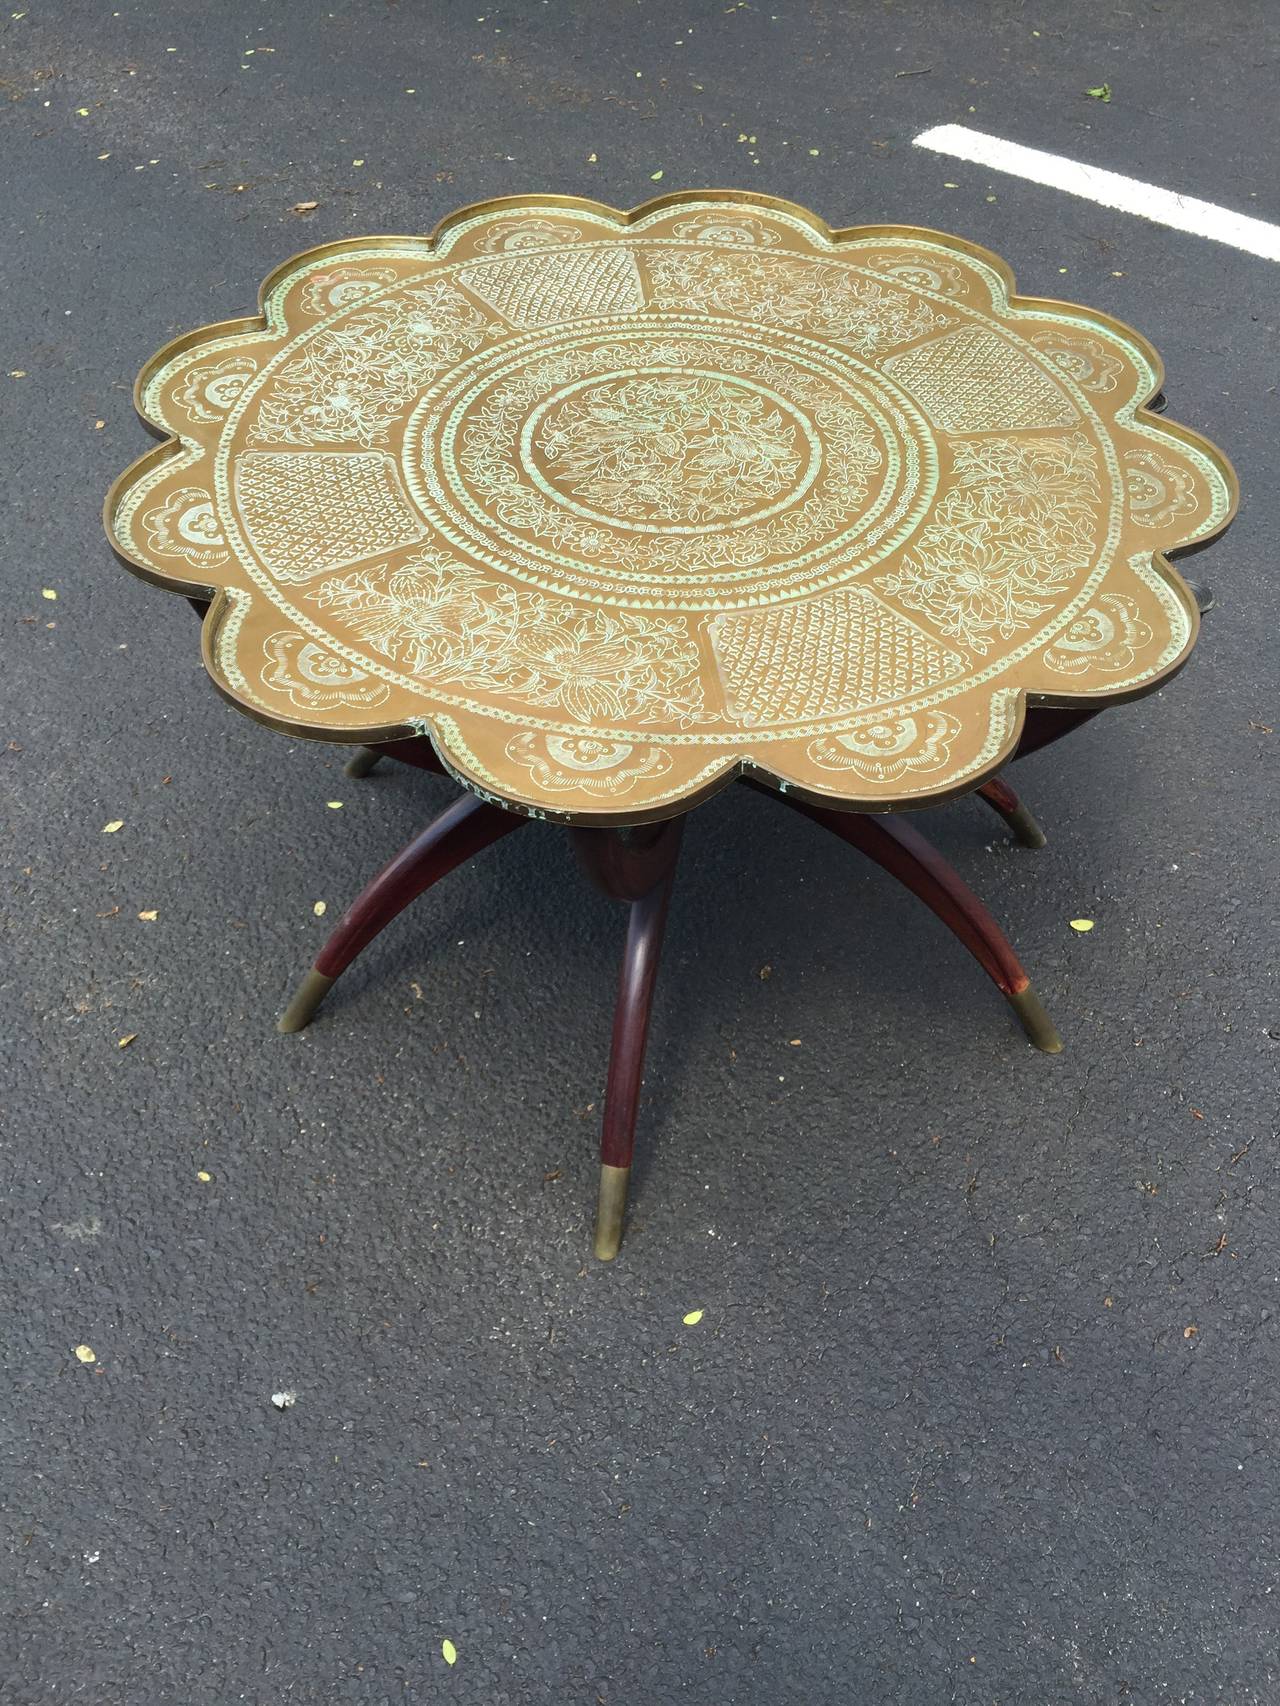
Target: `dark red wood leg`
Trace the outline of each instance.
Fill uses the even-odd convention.
[[[1021,737],[1014,755],[1015,760],[1024,757],[1061,738],[1100,714],[1099,708],[1091,707],[1070,709],[1036,706],[1028,709]]]
[[[336,926],[279,1022],[280,1032],[297,1032],[306,1026],[335,980],[394,917],[437,881],[496,841],[530,820],[468,794],[454,802],[372,879]]]
[[[371,773],[378,763],[382,755],[378,748],[365,746],[358,748],[344,766],[344,774],[354,779],[360,779]]]
[[[919,833],[897,817],[838,811],[813,804],[791,795],[773,795],[827,828],[885,869],[926,904],[972,954],[1009,1001],[1030,1041],[1045,1052],[1059,1052],[1062,1046],[1060,1037],[1031,987],[1029,978],[994,918],[943,857]]]
[[[1039,849],[1046,845],[1046,837],[1031,812],[1014,791],[1003,779],[994,778],[976,789],[979,796],[991,806],[1008,826],[1017,842],[1024,847]]]
[[[573,830],[575,845],[591,879],[610,896],[631,902],[615,1012],[602,1127],[600,1179],[594,1245],[596,1258],[607,1261],[616,1257],[622,1234],[649,1023],[662,943],[683,830],[683,819],[674,819],[647,831]]]
[[[369,774],[385,756],[437,774],[446,774],[444,766],[436,755],[429,739],[421,736],[370,746],[359,747],[344,767],[344,773],[350,777],[361,778]]]

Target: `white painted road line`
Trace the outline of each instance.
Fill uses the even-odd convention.
[[[914,145],[1066,192],[1133,215],[1226,244],[1273,261],[1280,261],[1280,226],[1059,155],[1020,145],[954,123],[928,129],[914,138]]]

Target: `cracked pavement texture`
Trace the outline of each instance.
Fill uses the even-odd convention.
[[[1275,459],[1276,271],[1264,261],[911,148],[925,126],[953,119],[1277,220],[1271,117],[1280,31],[1270,6],[940,4],[481,4],[28,4],[0,19],[6,510],[2,1136],[0,1698],[6,1706],[448,1701],[467,1706],[856,1701],[1011,1706],[1277,1701],[1277,1173]],[[129,402],[136,368],[174,333],[252,310],[259,278],[298,248],[368,231],[419,231],[474,198],[552,188],[630,205],[660,190],[714,183],[794,197],[836,223],[903,220],[955,230],[1004,254],[1027,290],[1089,302],[1139,326],[1167,359],[1170,412],[1218,440],[1240,470],[1245,506],[1228,539],[1188,567],[1218,595],[1196,657],[1178,681],[1020,765],[1014,779],[1051,838],[1028,854],[973,800],[917,819],[1005,924],[1068,1045],[1059,1058],[1036,1055],[964,950],[889,880],[774,802],[735,789],[692,814],[667,937],[626,1243],[611,1268],[589,1259],[596,1135],[623,913],[581,882],[561,832],[535,824],[460,871],[371,948],[305,1035],[277,1037],[274,1016],[349,896],[452,795],[447,782],[393,767],[351,782],[340,750],[285,740],[224,706],[203,676],[190,609],[114,565],[96,519],[108,480],[148,444]]]

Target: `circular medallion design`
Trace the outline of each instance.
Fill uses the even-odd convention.
[[[750,513],[771,512],[803,495],[817,474],[821,451],[815,430],[786,400],[760,386],[714,374],[654,369],[581,382],[552,397],[532,413],[521,434],[522,459],[527,472],[545,492],[595,520],[659,532],[688,531],[711,532]]]
[[[464,362],[418,404],[405,439],[404,477],[431,528],[505,572],[553,591],[608,601],[627,596],[650,608],[718,610],[767,602],[856,577],[902,542],[926,511],[936,485],[938,461],[933,432],[905,394],[858,359],[798,336],[681,315],[665,315],[660,330],[638,329],[634,318],[527,335]]]

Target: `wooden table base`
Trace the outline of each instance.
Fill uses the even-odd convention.
[[[630,910],[615,1012],[601,1136],[601,1163],[594,1247],[597,1258],[610,1261],[617,1254],[622,1234],[648,1028],[665,925],[684,828],[683,817],[630,833],[586,828],[570,830],[582,865],[595,885],[611,897],[629,903]]]
[[[618,1252],[623,1227],[647,1037],[665,924],[682,841],[683,817],[634,829],[573,828],[569,831],[585,873],[599,889],[629,906],[603,1114],[600,1179],[594,1246],[597,1258],[610,1261]],[[968,949],[1008,1001],[1031,1043],[1045,1052],[1059,1052],[1062,1043],[1013,950],[994,918],[942,856],[902,817],[835,811],[747,780],[749,785],[828,829],[869,858],[920,898]],[[337,925],[278,1023],[283,1032],[304,1029],[339,976],[390,921],[443,876],[527,822],[527,818],[464,793],[371,880]],[[995,779],[977,790],[1025,847],[1042,847],[1046,837],[1008,783]],[[427,742],[409,741],[359,750],[346,773],[365,776],[387,755],[436,772],[441,768]]]

